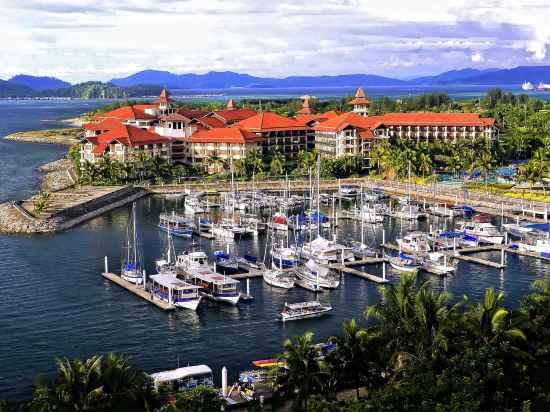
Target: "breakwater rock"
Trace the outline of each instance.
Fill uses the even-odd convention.
[[[45,192],[53,192],[63,190],[73,186],[77,183],[78,177],[75,165],[73,160],[68,158],[65,158],[43,165],[38,169],[45,174],[42,178],[41,190]]]
[[[82,130],[79,128],[64,128],[62,129],[56,129],[42,130],[23,132],[19,132],[11,134],[5,137],[5,139],[9,140],[25,142],[58,144],[71,145],[75,144],[79,142],[79,136]]]

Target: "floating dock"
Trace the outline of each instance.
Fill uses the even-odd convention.
[[[388,282],[388,279],[384,278],[365,272],[357,270],[353,268],[341,265],[331,265],[330,268],[337,271],[355,276],[367,280],[380,284]]]
[[[175,310],[175,306],[163,301],[153,298],[151,293],[146,290],[140,285],[136,285],[123,279],[118,275],[113,273],[107,272],[103,272],[102,275],[105,279],[107,279],[129,291],[159,308],[165,311],[171,311]]]
[[[506,267],[506,263],[500,263],[491,261],[486,259],[478,258],[470,256],[466,256],[459,254],[457,254],[453,256],[459,260],[471,263],[479,264],[481,265],[493,267],[498,269],[502,269]]]

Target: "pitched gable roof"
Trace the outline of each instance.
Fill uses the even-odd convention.
[[[94,142],[94,140],[99,144],[107,144],[114,141],[117,141],[127,146],[135,146],[145,144],[166,143],[170,142],[170,139],[134,126],[124,125],[120,125],[120,126],[102,134],[89,139],[90,141]]]
[[[305,130],[306,126],[298,121],[270,112],[264,112],[256,114],[256,115],[241,121],[231,126],[241,128],[249,131],[260,132],[294,130]]]
[[[214,115],[222,120],[226,122],[239,121],[249,118],[257,114],[257,112],[251,109],[246,108],[236,109],[214,111],[208,115]]]
[[[496,122],[494,118],[481,118],[478,113],[388,113],[381,116],[381,124],[385,125],[400,126],[414,125],[425,126],[433,125],[448,126],[479,126],[492,125]]]
[[[376,127],[380,122],[380,116],[361,116],[353,112],[347,112],[340,115],[333,117],[314,126],[314,130],[321,131],[338,132],[349,126],[362,130],[367,130]]]
[[[156,117],[148,114],[141,110],[135,106],[124,106],[114,110],[94,116],[93,120],[97,122],[108,119],[116,119],[120,121],[135,120],[156,120]]]

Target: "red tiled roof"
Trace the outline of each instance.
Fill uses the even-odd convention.
[[[442,126],[483,126],[492,125],[496,122],[494,118],[481,118],[478,113],[390,113],[382,115],[380,121],[382,125],[400,126],[416,125],[423,126],[437,125]]]
[[[332,118],[339,116],[341,113],[334,111],[329,111],[324,113],[310,114],[300,114],[294,117],[297,121],[303,124],[306,124],[314,122],[323,122]]]
[[[83,124],[83,128],[87,130],[98,131],[105,131],[110,130],[117,127],[121,125],[121,121],[113,118],[108,118],[104,120],[96,123],[89,123]]]
[[[207,112],[206,112],[194,109],[185,108],[181,107],[183,108],[179,108],[175,111],[180,114],[190,119],[197,118],[201,118],[207,115],[209,113]]]
[[[167,104],[167,103],[172,101],[172,100],[169,96],[169,92],[165,89],[163,89],[160,94],[158,99],[153,102],[156,103],[160,104],[162,103]]]
[[[158,105],[154,104],[135,104],[137,105],[133,105],[133,107],[139,110],[152,109],[158,109]]]
[[[292,119],[270,112],[263,112],[257,114],[254,116],[239,122],[231,126],[245,129],[245,130],[257,132],[296,130],[305,130],[306,126],[294,119]]]
[[[190,143],[241,143],[239,144],[253,143],[263,141],[262,137],[250,132],[237,128],[215,128],[208,130],[199,130],[191,136],[186,138],[185,140]]]
[[[347,112],[322,122],[315,126],[313,130],[320,131],[338,132],[349,126],[362,130],[367,130],[376,127],[380,122],[380,116],[361,116],[353,112]]]
[[[215,117],[203,117],[199,119],[196,119],[196,121],[202,124],[206,127],[210,129],[215,128],[222,128],[227,127],[225,123],[219,119]]]
[[[115,140],[127,146],[134,146],[144,144],[164,143],[168,143],[170,139],[134,126],[124,125],[120,125],[119,127],[97,136],[93,139],[87,139],[92,142],[96,141],[96,144],[104,143],[107,144]]]
[[[156,120],[156,117],[148,114],[134,106],[124,106],[111,111],[94,116],[94,121],[100,121],[105,120],[110,118],[117,119],[121,121],[132,120]]]
[[[226,121],[240,121],[254,116],[258,113],[252,109],[242,108],[241,109],[221,110],[213,112],[216,116]]]

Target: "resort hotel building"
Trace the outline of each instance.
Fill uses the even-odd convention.
[[[396,138],[423,141],[491,140],[499,138],[499,130],[493,118],[484,118],[476,113],[390,113],[374,116],[369,115],[370,102],[366,97],[363,89],[359,88],[349,104],[353,109],[348,112],[331,111],[323,113],[315,113],[310,96],[302,96],[302,107],[292,119],[270,112],[257,112],[249,108],[238,108],[233,100],[229,100],[226,109],[208,112],[176,106],[165,88],[153,103],[127,106],[94,116],[91,121],[83,126],[83,135],[80,146],[81,161],[94,163],[105,156],[124,162],[129,161],[141,153],[153,156],[161,156],[175,164],[198,165],[209,173],[221,172],[222,164],[228,165],[245,157],[251,151],[258,151],[265,156],[278,149],[288,161],[295,161],[300,151],[316,149],[324,159],[342,156],[361,156],[367,165],[372,149],[382,141],[391,141]],[[211,162],[217,158],[222,162]]]

